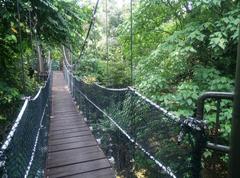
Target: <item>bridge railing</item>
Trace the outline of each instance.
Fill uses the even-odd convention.
[[[221,152],[225,153],[229,153],[230,149],[230,144],[228,139],[223,139],[221,138],[223,134],[222,128],[224,124],[229,122],[230,123],[231,118],[231,114],[229,114],[227,118],[226,113],[228,111],[232,112],[232,106],[233,102],[234,94],[230,92],[206,92],[201,95],[198,99],[196,116],[198,120],[205,120],[208,116],[206,112],[206,110],[207,104],[211,106],[212,113],[211,114],[215,115],[214,120],[210,119],[212,123],[213,127],[212,128],[208,128],[208,132],[210,132],[208,137],[207,148]]]
[[[48,78],[43,87],[41,87],[35,97],[26,97],[23,105],[20,112],[3,144],[1,145],[0,154],[0,177],[18,178],[23,177],[44,177],[45,159],[46,159],[47,143],[48,119],[50,111],[50,107],[49,96],[51,81],[51,70],[49,70]]]
[[[201,157],[206,144],[205,131],[205,125],[200,121],[190,118],[179,118],[140,94],[134,88],[118,89],[112,89],[106,88],[94,83],[89,84],[80,79],[76,78],[69,69],[65,65],[64,70],[64,74],[72,93],[73,97],[78,105],[91,129],[100,145],[119,174],[125,177],[132,177],[136,174],[142,173],[148,175],[148,177],[200,177],[201,165]]]
[[[207,141],[205,153],[203,158],[204,170],[207,173],[209,177],[227,177],[229,170],[229,166],[228,168],[229,163],[230,149],[230,138],[232,114],[234,93],[230,92],[214,92],[210,91],[212,92],[207,92],[202,94],[198,99],[197,103],[196,118],[205,122],[209,125],[206,131]]]

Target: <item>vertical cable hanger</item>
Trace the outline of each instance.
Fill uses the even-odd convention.
[[[95,48],[94,51],[94,59],[97,55],[97,42],[96,37],[97,39],[96,31],[95,30],[97,29],[96,24],[93,24],[93,40],[94,44],[93,42]]]
[[[130,67],[131,73],[131,83],[132,87],[134,85],[133,78],[133,0],[130,0],[130,65],[131,69]],[[136,143],[137,138],[135,134],[133,133],[136,133],[136,121],[135,117],[133,117],[131,122],[131,126],[133,128],[131,128],[134,136],[134,140]],[[135,150],[136,152],[134,145],[132,149],[133,155],[132,159],[134,160]],[[134,106],[132,102],[131,105],[131,112],[134,113]],[[133,164],[133,161],[130,163]]]
[[[29,21],[30,35],[31,45],[32,51],[34,49],[33,36],[33,28],[32,15],[31,10],[33,9],[29,9],[29,15],[28,13],[29,17]]]
[[[94,22],[92,29],[93,27],[92,34],[93,32],[92,37],[92,39],[94,48],[93,51],[94,49],[93,55],[94,53],[94,70],[96,70],[97,62],[97,57],[96,59],[97,53],[97,39],[96,41],[97,37],[96,33],[97,27],[96,23],[95,24]],[[95,18],[95,22],[96,22],[96,17]]]
[[[33,46],[32,46],[34,51],[33,56],[37,57],[38,56],[37,52],[38,40],[37,28],[36,30],[37,26],[36,28],[38,22],[38,18],[37,14],[32,13],[31,16],[32,14],[31,22],[32,38]],[[33,9],[32,10],[33,12]]]
[[[92,17],[88,30],[87,34],[84,41],[80,52],[79,59],[80,60],[84,52],[86,44],[87,44],[87,40],[89,36],[91,30],[94,23],[97,10],[98,6],[100,0],[97,0],[96,4],[94,8]]]
[[[108,37],[109,33],[108,35],[108,0],[105,0],[105,14],[106,12],[105,16],[106,14],[105,19],[105,24],[106,22],[105,26],[106,25],[105,29],[106,27],[106,54],[107,68],[107,77],[109,80],[109,43],[108,39],[109,41]]]
[[[32,22],[31,13],[31,9],[29,9],[28,12],[28,20],[29,24],[27,25],[29,25],[30,33],[30,39],[31,47],[31,51],[33,51],[33,41],[32,26]],[[29,68],[30,63],[30,59],[28,59],[33,57],[33,53],[31,52],[32,53],[28,56],[27,60],[27,64]]]
[[[22,86],[24,88],[22,88],[25,95],[25,79],[24,64],[23,56],[22,41],[22,34],[20,20],[21,22],[20,8],[20,4],[19,0],[17,0],[17,10],[18,22],[19,38],[19,43],[18,45],[20,53],[21,63],[22,81]]]
[[[133,11],[132,13],[133,9],[133,0],[130,0],[130,65],[131,69],[130,67],[131,73],[131,85],[132,85],[134,84],[133,79]]]

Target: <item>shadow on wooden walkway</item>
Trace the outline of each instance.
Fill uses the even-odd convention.
[[[76,107],[73,102],[70,94],[68,91],[67,86],[64,80],[62,72],[54,72],[53,75],[52,102],[52,116],[50,120],[49,136],[48,147],[48,155],[46,173],[49,178],[57,177],[82,178],[111,178],[115,177],[114,172],[108,160],[102,151],[99,147],[94,137],[89,129],[87,125],[83,120],[83,116],[77,111]]]

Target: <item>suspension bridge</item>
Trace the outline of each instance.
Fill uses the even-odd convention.
[[[96,83],[88,83],[74,75],[72,70],[73,66],[69,64],[64,48],[63,50],[63,71],[53,71],[49,62],[48,76],[44,84],[34,97],[25,97],[22,108],[0,150],[0,172],[3,177],[98,177],[115,177],[119,175],[126,177],[135,177],[138,171],[147,171],[150,177],[201,177],[202,163],[202,157],[204,150],[209,149],[227,154],[230,150],[229,146],[219,144],[215,138],[210,139],[207,126],[204,121],[204,102],[209,99],[216,101],[216,124],[219,124],[220,104],[222,100],[233,100],[234,94],[214,92],[204,94],[198,98],[196,117],[178,117],[150,100],[131,87],[119,89],[107,88]]]
[[[209,149],[229,155],[230,149],[228,145],[222,145],[215,139],[209,139],[208,128],[204,121],[204,103],[206,99],[212,99],[217,102],[216,117],[216,124],[219,125],[220,104],[223,99],[233,101],[234,93],[206,93],[199,98],[196,116],[186,118],[177,116],[147,98],[131,87],[120,89],[107,88],[96,83],[88,83],[74,75],[73,67],[69,64],[64,50],[63,71],[52,71],[49,64],[48,78],[34,97],[25,97],[24,102],[18,116],[12,126],[9,133],[0,149],[0,176],[12,178],[29,177],[89,177],[110,178],[119,175],[125,177],[136,177],[137,173],[147,174],[148,177],[169,177],[174,178],[191,177],[195,178],[202,177],[202,157],[204,150]],[[81,58],[93,21],[92,19],[80,56]],[[98,0],[93,15],[94,17],[98,4]],[[131,34],[131,49],[133,44]],[[235,124],[235,131],[239,130]],[[131,76],[133,67],[131,63]]]
[[[115,177],[117,174],[126,177],[134,177],[139,161],[146,160],[145,170],[149,170],[157,177],[200,177],[201,167],[201,157],[204,150],[210,144],[207,140],[206,134],[207,134],[204,122],[193,118],[179,118],[140,94],[134,88],[114,89],[106,88],[96,83],[89,84],[74,76],[65,60],[64,67],[64,72],[52,72],[50,67],[45,85],[41,87],[35,98],[27,97],[19,114],[10,132],[1,148],[0,157],[0,163],[1,173],[3,177],[104,177]],[[212,147],[219,150],[230,151],[226,147],[213,143]],[[223,99],[233,99],[224,95]]]

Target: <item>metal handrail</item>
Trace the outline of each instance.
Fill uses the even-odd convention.
[[[196,118],[201,121],[204,120],[204,104],[207,99],[212,99],[220,101],[221,100],[233,100],[234,94],[233,92],[208,92],[204,93],[199,97],[197,101],[197,105]],[[230,147],[228,146],[215,143],[209,142],[208,140],[206,147],[210,149],[226,153],[229,153],[230,149]]]

